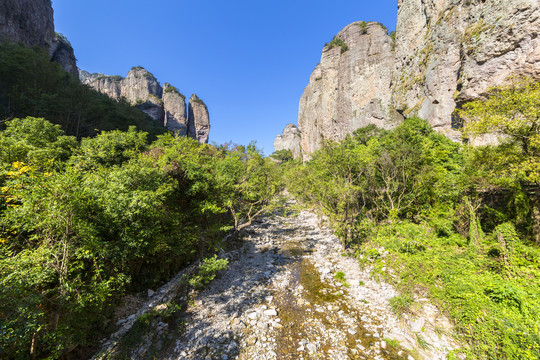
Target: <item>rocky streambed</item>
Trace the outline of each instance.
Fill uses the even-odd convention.
[[[274,359],[447,359],[447,354],[458,346],[451,335],[451,323],[426,299],[417,299],[414,314],[394,315],[388,301],[398,293],[388,284],[372,279],[370,266],[361,267],[358,260],[344,255],[339,241],[328,228],[318,226],[319,220],[313,212],[294,210],[295,203],[290,201],[279,213],[262,217],[243,232],[241,247],[221,255],[229,259],[229,266],[203,291],[188,299],[174,326],[158,323],[159,336],[147,335],[143,346],[131,349],[130,358],[195,359],[243,360]]]
[[[197,298],[184,314],[183,321],[185,328],[169,349],[168,359],[337,359],[446,359],[448,351],[457,345],[447,333],[451,328],[450,322],[424,299],[419,299],[421,305],[416,316],[409,315],[398,318],[389,308],[389,299],[397,294],[390,285],[372,280],[369,267],[362,269],[356,259],[342,255],[340,242],[329,229],[318,227],[318,216],[308,211],[291,212],[293,203],[288,203],[283,214],[263,217],[245,230],[243,246],[229,254],[230,267],[204,291]]]

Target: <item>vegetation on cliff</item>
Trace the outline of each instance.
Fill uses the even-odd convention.
[[[146,115],[140,111],[131,107],[127,102],[114,100],[89,88],[72,75],[62,70],[58,64],[51,62],[46,50],[26,47],[22,45],[2,44],[0,48],[0,119],[31,116],[42,117],[61,126],[66,134],[81,137],[94,135],[101,130],[112,130],[117,129],[128,130],[129,126],[135,126],[139,129],[147,132],[152,136],[165,132],[165,128],[155,123]]]

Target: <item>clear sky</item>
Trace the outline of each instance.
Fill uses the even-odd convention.
[[[233,0],[229,1],[207,0],[159,0],[155,1],[125,0],[95,0],[89,1],[53,0],[56,31],[66,35],[74,47],[79,67],[90,72],[125,76],[132,66],[141,65],[154,74],[161,83],[169,82],[189,98],[195,92],[209,107],[211,126],[210,141],[220,144],[230,141],[241,144],[255,140],[267,155],[273,152],[272,144],[275,136],[281,132],[287,123],[297,123],[298,105],[300,97],[313,69],[319,61],[323,45],[348,24],[357,21],[379,21],[391,31],[396,29],[397,0],[381,0],[377,1],[349,0],[320,1],[316,0]]]

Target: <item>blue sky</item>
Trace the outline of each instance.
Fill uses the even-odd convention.
[[[141,65],[154,74],[162,84],[169,81],[188,97],[195,92],[209,107],[211,125],[210,142],[223,143],[230,141],[244,145],[255,140],[268,156],[273,150],[272,144],[276,135],[280,133],[287,123],[297,123],[298,102],[313,69],[319,61],[323,45],[345,26],[355,21],[378,21],[395,31],[397,0],[361,1],[254,0],[249,1],[183,0],[142,1],[138,0],[97,0],[89,1],[53,0],[56,31],[66,35],[74,47],[80,68],[92,72],[125,76],[132,66]]]

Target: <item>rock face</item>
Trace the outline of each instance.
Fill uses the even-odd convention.
[[[133,67],[126,77],[112,76],[96,73],[91,74],[85,71],[80,70],[80,81],[100,92],[116,100],[124,99],[147,114],[155,121],[180,135],[188,135],[202,143],[207,143],[210,127],[208,110],[204,102],[195,95],[189,101],[189,120],[187,116],[185,96],[180,93],[177,88],[166,82],[163,89],[154,76],[142,67]]]
[[[21,42],[27,46],[34,47],[48,48],[52,45],[55,35],[52,4],[50,0],[3,0],[0,4],[0,41]]]
[[[321,62],[315,69],[300,101],[298,122],[302,141],[302,150],[306,156],[319,148],[324,140],[339,140],[359,127],[371,124],[384,128],[392,128],[405,117],[419,116],[428,120],[435,129],[456,141],[461,140],[453,114],[456,108],[485,94],[489,87],[505,84],[514,75],[525,75],[540,79],[540,8],[537,0],[469,0],[399,0],[395,43],[381,26],[375,23],[354,23],[342,30],[329,45],[324,47]]]
[[[65,36],[57,33],[56,32],[54,40],[49,50],[51,61],[57,62],[64,70],[72,74],[77,78],[79,77],[78,66],[77,68],[76,59],[73,48],[70,43]]]
[[[278,135],[275,140],[273,144],[275,151],[284,150],[290,150],[294,159],[300,158],[302,154],[301,149],[301,134],[297,126],[293,124],[287,124],[284,130],[282,135]]]
[[[203,101],[198,98],[196,94],[193,94],[189,100],[188,117],[188,135],[202,143],[208,143],[209,132],[210,130],[209,115],[207,107]]]
[[[163,101],[164,109],[164,125],[169,129],[176,132],[180,135],[187,135],[188,130],[187,126],[188,124],[185,97],[176,88],[166,82],[164,85]]]
[[[540,66],[540,40],[537,35],[540,24],[540,8],[537,0],[500,0],[490,1],[474,0],[465,2],[456,0],[400,0],[399,5],[397,25],[393,101],[397,109],[403,112],[408,116],[417,115],[428,120],[434,128],[455,139],[460,139],[452,123],[452,114],[455,108],[484,94],[489,87],[501,85],[513,75],[531,75],[539,78]]]
[[[53,9],[50,0],[2,0],[0,3],[0,43],[7,42],[17,43],[19,42],[30,47],[40,47],[48,50],[52,61],[58,62],[64,70],[78,76],[78,72],[73,49],[65,37],[55,33],[53,13]]]
[[[399,122],[401,116],[389,107],[393,64],[392,39],[387,35],[387,31],[380,24],[359,22],[349,25],[339,32],[331,43],[324,47],[320,63],[313,72],[300,100],[298,123],[302,138],[301,145],[303,153],[308,154],[320,148],[325,140],[340,140],[357,128],[373,123],[384,128],[391,128]]]

